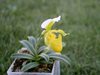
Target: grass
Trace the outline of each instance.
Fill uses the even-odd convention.
[[[61,22],[57,23],[54,27],[60,28],[70,33],[70,36],[64,38],[66,43],[66,47],[64,48],[62,53],[63,53],[69,56],[72,61],[72,66],[70,67],[66,65],[66,68],[64,64],[65,63],[61,63],[61,75],[99,75],[100,73],[100,1],[98,0],[0,0],[0,74],[2,75],[6,75],[7,70],[10,65],[12,61],[11,57],[10,59],[11,54],[17,51],[17,50],[21,48],[21,44],[20,46],[19,40],[25,39],[28,37],[26,36],[32,35],[37,37],[41,30],[40,26],[42,22],[46,19],[55,17],[59,15],[63,16]]]

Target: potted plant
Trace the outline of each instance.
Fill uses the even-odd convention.
[[[64,36],[67,34],[62,30],[55,30],[53,29],[52,31],[51,27],[55,24],[54,23],[59,21],[60,19],[60,15],[59,17],[51,19],[48,19],[42,23],[41,27],[44,29],[39,38],[34,38],[36,37],[30,36],[29,35],[28,40],[23,40],[19,42],[23,45],[23,48],[21,49],[16,53],[12,54],[12,57],[15,58],[15,59],[11,65],[7,72],[8,75],[60,75],[60,64],[59,60],[66,62],[64,63],[70,64],[70,61],[68,57],[62,54],[61,53],[63,47],[62,42],[62,36]],[[40,45],[41,41],[42,39],[45,43],[45,45]]]

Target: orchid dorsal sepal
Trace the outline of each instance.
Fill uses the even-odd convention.
[[[61,18],[61,16],[59,16],[57,17],[52,19],[48,19],[46,20],[41,24],[41,28],[48,30],[52,30],[51,29],[55,22],[58,22]]]
[[[64,36],[69,35],[69,33],[65,33],[63,30],[59,29],[58,32]]]

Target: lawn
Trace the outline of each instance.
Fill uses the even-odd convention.
[[[64,37],[64,41],[66,42],[66,46],[63,50],[62,53],[70,57],[72,64],[73,65],[69,66],[63,63],[61,63],[61,75],[99,75],[100,73],[100,0],[0,0],[0,75],[6,75],[7,70],[13,60],[11,58],[11,54],[18,51],[21,47],[19,40],[25,39],[30,35],[37,37],[42,30],[41,30],[40,26],[42,22],[46,19],[56,17],[60,15],[62,16],[62,20],[53,27],[55,27],[60,28],[70,33],[70,35],[66,37]]]

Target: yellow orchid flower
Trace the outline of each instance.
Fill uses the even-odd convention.
[[[62,50],[62,36],[66,36],[67,35],[64,31],[59,29],[60,30],[51,30],[51,29],[55,22],[58,22],[60,20],[61,16],[59,16],[59,17],[51,19],[48,19],[44,21],[41,25],[42,28],[45,29],[42,33],[43,36],[44,34],[44,41],[46,45],[57,53],[60,54]]]
[[[62,35],[65,35],[63,36],[68,35],[62,30],[49,30],[49,31],[45,33],[44,38],[45,43],[46,45],[57,53],[60,53],[62,50]],[[63,33],[62,34],[62,32],[63,32]]]

